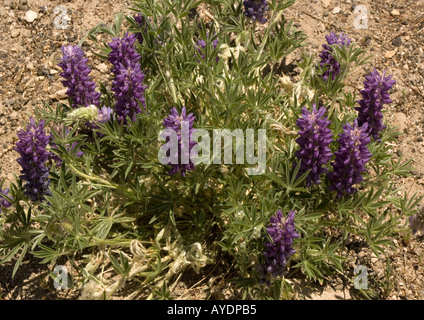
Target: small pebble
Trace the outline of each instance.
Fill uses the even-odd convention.
[[[20,34],[20,29],[14,28],[16,29],[12,29],[10,33],[11,37],[14,38],[18,37]]]
[[[44,75],[43,70],[43,68],[42,67],[38,67],[37,70],[37,76],[43,76]]]
[[[393,58],[396,53],[396,50],[392,50],[394,51],[388,51],[385,53],[385,57],[389,59]]]
[[[38,17],[37,13],[31,10],[30,10],[26,12],[25,16],[25,20],[30,23],[31,23]]]
[[[400,15],[400,11],[397,9],[393,9],[395,10],[392,10],[390,14],[393,16],[399,16]]]
[[[402,43],[401,37],[395,37],[397,38],[393,39],[392,44],[394,46],[400,46]]]
[[[341,12],[341,8],[339,7],[335,7],[332,12],[333,14],[337,14]]]

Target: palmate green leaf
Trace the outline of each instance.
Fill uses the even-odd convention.
[[[267,46],[270,50],[270,56],[272,61],[276,62],[283,58],[287,56],[294,51],[306,45],[303,43],[306,38],[302,31],[297,31],[293,26],[293,20],[287,21],[283,18],[283,19],[277,22],[275,26],[275,35],[271,35],[270,42],[268,46]]]
[[[93,227],[93,232],[97,233],[95,235],[95,236],[100,239],[106,239],[111,229],[114,222],[112,217],[107,217],[99,219],[101,222],[95,225],[94,229]]]
[[[129,261],[122,252],[121,250],[119,253],[120,261],[119,261],[111,254],[107,255],[110,260],[114,269],[117,273],[118,274],[124,278],[127,277],[131,269],[131,265],[130,265]]]
[[[313,280],[315,281],[323,277],[323,275],[320,271],[312,262],[307,261],[303,261],[293,266],[293,268],[301,268],[306,274],[308,278]]]
[[[67,254],[67,252],[60,250],[57,251],[45,245],[41,244],[38,247],[41,249],[38,251],[33,251],[32,254],[37,258],[41,259],[43,260],[39,263],[45,264],[46,263],[50,263],[54,264],[57,259],[61,256]]]
[[[27,212],[25,212],[25,208],[18,202],[14,201],[11,203],[14,203],[16,209],[15,213],[14,211],[13,213],[23,225],[25,228],[29,227],[31,220],[31,213],[32,209],[33,208],[29,207]]]
[[[11,244],[13,243],[7,244],[2,244],[0,247],[1,248],[6,248],[10,246],[13,246],[11,250],[4,256],[0,262],[0,264],[4,264],[11,260],[18,252],[20,250],[25,246],[25,243],[23,243],[23,240],[18,238],[16,242],[18,243]]]
[[[298,213],[296,217],[296,221],[297,221],[302,224],[307,221],[310,220],[316,220],[320,218],[325,214],[323,213],[309,213],[301,215],[298,211]]]
[[[374,193],[374,189],[372,186],[370,190],[367,195],[367,196],[362,199],[362,209],[366,212],[372,217],[375,217],[376,211],[378,209],[382,207],[383,207],[389,203],[389,201],[385,200],[379,200],[379,199],[383,193],[383,192],[387,192],[386,188],[382,187]]]
[[[14,266],[12,273],[12,279],[14,278],[19,267],[22,263],[24,257],[25,257],[29,247],[29,245],[27,242],[22,248],[21,252],[18,259],[17,260]]]
[[[170,190],[168,190],[159,185],[159,187],[163,194],[154,194],[149,197],[152,199],[151,203],[147,209],[147,213],[154,213],[149,223],[150,224],[154,222],[161,216],[165,213],[169,213],[173,214],[174,204],[178,202],[182,195],[175,195],[171,194]],[[171,219],[174,218],[170,216]]]
[[[393,197],[388,197],[392,203],[396,205],[400,208],[402,212],[404,212],[406,216],[411,215],[416,211],[418,205],[422,200],[424,196],[417,196],[417,193],[414,193],[409,199],[407,193],[405,190],[403,197],[399,198]]]
[[[156,264],[152,265],[153,271],[142,272],[138,273],[141,274],[139,275],[146,278],[146,282],[150,282],[154,280],[156,278],[169,266],[170,260],[166,260],[165,262],[162,262],[162,260],[160,256],[158,254]]]
[[[288,8],[294,4],[295,4],[296,0],[286,0],[284,1],[278,1],[278,5],[276,11],[280,11]]]

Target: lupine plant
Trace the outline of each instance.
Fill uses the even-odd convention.
[[[345,88],[345,81],[352,71],[368,62],[364,51],[347,35],[329,34],[322,56],[308,55],[304,49],[306,37],[284,18],[284,12],[294,1],[237,1],[219,0],[207,2],[212,22],[207,23],[194,13],[198,1],[139,0],[134,2],[132,15],[119,14],[112,25],[94,27],[81,43],[63,47],[63,85],[68,88],[69,102],[45,106],[19,135],[16,147],[23,174],[0,192],[1,215],[0,256],[2,265],[15,259],[13,277],[30,254],[53,270],[56,265],[67,264],[69,272],[68,288],[86,299],[108,299],[123,293],[128,298],[166,299],[175,297],[174,287],[193,273],[211,283],[232,283],[236,299],[278,299],[291,297],[289,279],[300,277],[322,284],[332,276],[351,272],[346,256],[345,244],[348,237],[356,237],[367,244],[377,255],[392,244],[399,231],[408,229],[406,216],[414,216],[420,198],[399,196],[394,178],[410,173],[409,163],[395,157],[391,149],[399,133],[385,122],[382,104],[391,102],[389,94],[394,81],[375,72],[367,76],[361,100]],[[291,74],[281,74],[287,56],[294,51],[301,53],[299,82],[295,84]],[[108,62],[114,79],[90,80],[88,66]],[[266,152],[264,171],[260,174],[248,174],[256,155],[262,150]],[[202,157],[211,161],[182,163],[182,159],[201,147]],[[164,153],[177,159],[177,163],[160,161],[159,152],[166,145],[174,147]],[[82,58],[86,40],[90,41],[96,57],[89,60]],[[230,131],[237,139],[227,139],[211,135]],[[255,24],[267,21],[262,35],[255,33]],[[226,262],[230,269],[221,275],[216,267]],[[253,151],[239,144],[249,145],[249,132],[253,132]],[[163,136],[167,129],[175,132],[176,141]],[[267,140],[262,145],[259,135],[264,128]],[[243,159],[228,151],[229,147],[242,153]],[[130,290],[119,291],[129,283],[136,283]],[[411,223],[416,230],[418,218],[411,218]]]

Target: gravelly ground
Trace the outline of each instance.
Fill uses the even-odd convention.
[[[308,34],[308,50],[318,56],[325,35],[332,31],[345,32],[372,55],[372,64],[357,71],[347,80],[351,90],[359,90],[362,86],[363,76],[374,67],[380,70],[387,69],[388,74],[393,74],[397,82],[394,87],[392,97],[394,103],[386,108],[388,121],[399,128],[404,134],[394,148],[397,155],[411,160],[414,167],[411,177],[397,180],[398,186],[410,194],[424,195],[424,92],[424,1],[402,0],[398,1],[364,0],[359,3],[368,8],[368,29],[356,30],[354,26],[356,1],[316,0],[300,0],[288,10],[285,17],[294,19],[296,26]],[[26,124],[29,115],[33,114],[36,108],[65,98],[57,64],[61,55],[60,46],[78,42],[89,29],[101,21],[111,23],[114,14],[121,10],[128,10],[131,1],[115,0],[95,0],[91,1],[75,0],[50,1],[44,0],[0,0],[0,53],[0,178],[5,179],[7,185],[19,171],[13,146],[16,141],[16,132]],[[346,252],[352,267],[362,263],[368,267],[370,280],[382,287],[379,298],[396,299],[424,299],[424,273],[422,236],[396,239],[396,247],[378,258],[354,239]],[[58,295],[46,283],[45,269],[39,266],[37,261],[30,261],[19,271],[15,280],[10,280],[11,265],[0,266],[0,298],[8,299],[70,298],[62,294]],[[340,279],[332,279],[326,287],[320,287],[300,280],[294,282],[298,298],[315,299],[332,299],[356,297],[357,293],[350,285],[344,286]],[[60,16],[53,11],[58,4],[66,6],[70,26],[65,30],[56,29],[53,21]],[[107,76],[107,66],[94,62],[95,56],[87,52],[93,64],[92,75],[96,81]],[[209,284],[202,283],[196,290],[190,290],[186,296],[193,298],[211,297]],[[37,12],[37,19],[32,22],[25,21],[25,13],[30,10]],[[229,298],[231,294],[221,293],[229,289],[222,287],[222,291],[214,290],[216,298]],[[187,293],[189,286],[182,283],[174,293]],[[386,277],[384,269],[388,260],[393,271]]]

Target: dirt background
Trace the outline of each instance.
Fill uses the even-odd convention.
[[[397,156],[412,160],[413,168],[411,177],[399,179],[396,183],[404,193],[424,195],[424,92],[424,0],[372,1],[300,0],[285,12],[285,17],[295,20],[295,26],[304,31],[310,44],[306,49],[317,58],[328,32],[345,32],[372,56],[372,63],[363,68],[354,71],[347,81],[348,87],[359,94],[364,76],[375,67],[380,71],[386,69],[388,74],[392,74],[397,82],[392,91],[393,103],[385,108],[387,121],[396,126],[403,134],[393,149]],[[13,174],[19,174],[19,167],[15,160],[17,156],[13,149],[19,129],[25,127],[29,116],[33,115],[35,108],[42,108],[45,103],[53,104],[66,98],[59,74],[58,62],[61,56],[60,46],[70,44],[75,44],[82,39],[86,32],[99,22],[110,23],[115,13],[120,11],[129,12],[130,1],[106,0],[85,1],[81,0],[0,0],[0,178],[5,180],[6,187],[13,179]],[[410,238],[395,240],[396,246],[377,258],[355,238],[347,248],[346,255],[352,268],[359,264],[367,265],[369,281],[379,288],[377,299],[424,299],[424,273],[422,236],[418,235]],[[49,285],[45,267],[39,265],[37,261],[28,261],[20,269],[15,279],[11,280],[12,264],[0,266],[0,299],[39,299],[76,298],[65,292],[58,294]],[[300,279],[293,282],[297,299],[348,299],[357,297],[357,292],[345,278],[329,279],[327,286],[318,286]],[[195,289],[183,283],[176,288],[175,295],[185,294],[183,298],[228,298],[233,297],[225,281],[220,281],[221,286],[213,288],[204,282]],[[95,81],[108,77],[108,65],[97,62],[89,42],[85,48],[93,70],[91,74]],[[355,29],[354,21],[359,14],[354,11],[357,5],[366,6],[368,13],[368,29]],[[68,26],[66,30],[56,29],[54,22],[61,15],[53,10],[60,4],[67,8]],[[29,9],[37,13],[37,18],[31,23],[24,18]],[[197,9],[200,16],[207,15],[207,7],[203,4]],[[392,271],[385,272],[388,261]]]

